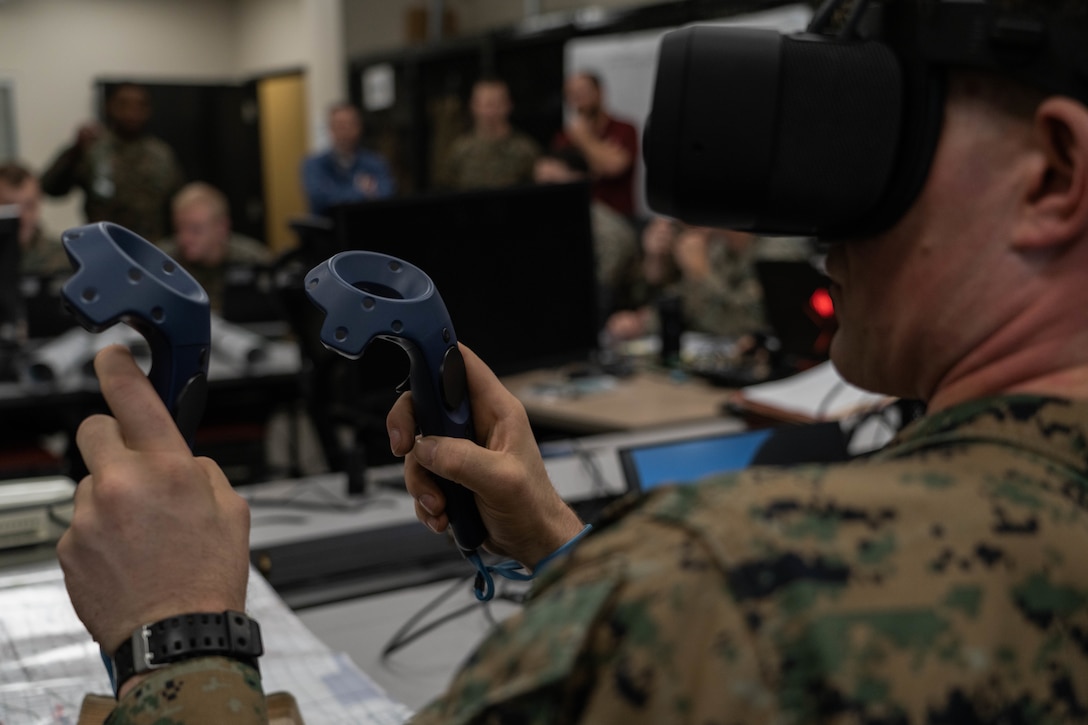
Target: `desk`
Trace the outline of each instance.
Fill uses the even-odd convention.
[[[0,410],[7,441],[14,440],[18,446],[8,446],[8,460],[0,461],[3,478],[63,473],[78,479],[85,470],[73,447],[69,445],[80,422],[91,413],[106,411],[91,364],[95,352],[113,341],[130,346],[145,373],[150,367],[150,356],[145,340],[131,328],[118,324],[98,336],[76,327],[52,341],[40,341],[30,352],[22,381],[0,383]],[[293,403],[298,394],[298,373],[302,365],[296,343],[265,339],[253,359],[214,347],[209,366],[209,400],[196,440],[198,452],[218,459],[232,480],[244,482],[263,478],[264,448],[263,428],[274,406]],[[32,449],[42,437],[52,437],[50,451],[57,457],[37,469],[26,469],[18,455]]]
[[[502,378],[502,382],[524,405],[533,423],[567,431],[573,434],[590,434],[619,431],[628,431],[684,424],[720,417],[722,407],[733,390],[714,386],[702,380],[678,373],[674,375],[661,370],[640,370],[625,378],[605,376],[571,380],[562,371],[540,370]]]

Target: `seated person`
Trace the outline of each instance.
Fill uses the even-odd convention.
[[[184,186],[172,200],[173,224],[176,235],[161,242],[159,247],[177,261],[202,285],[209,295],[212,311],[222,315],[228,267],[234,265],[259,267],[271,265],[274,256],[266,245],[256,240],[232,231],[229,207],[226,197],[216,188],[203,182],[195,182]]]
[[[762,291],[755,273],[756,236],[746,233],[684,225],[659,217],[650,222],[643,235],[643,286],[644,302],[638,309],[615,312],[606,323],[606,331],[613,340],[628,340],[655,332],[659,325],[656,315],[656,302],[665,298],[679,298],[685,329],[722,337],[742,337],[761,330],[764,326]]]
[[[482,78],[474,84],[470,101],[473,129],[455,140],[438,172],[437,186],[454,189],[495,188],[532,181],[534,161],[541,151],[534,139],[512,127],[509,121],[512,105],[507,84],[499,78]]]
[[[50,276],[56,274],[72,272],[71,266],[59,238],[46,232],[41,223],[41,202],[42,194],[39,182],[27,167],[15,162],[0,163],[0,205],[14,204],[20,207],[19,241],[20,245],[20,273],[24,275]]]
[[[328,128],[331,144],[329,150],[306,157],[302,166],[302,183],[312,214],[325,215],[332,206],[392,196],[396,190],[396,185],[385,158],[362,147],[361,142],[364,128],[362,115],[358,108],[348,103],[336,103],[328,111]]]
[[[599,307],[603,319],[616,310],[632,306],[640,275],[640,252],[636,231],[627,218],[603,202],[592,198],[590,205],[590,216],[596,261],[596,272],[599,294]],[[534,165],[534,180],[538,183],[571,183],[589,179],[589,169],[585,158],[576,148],[567,147],[543,154]]]

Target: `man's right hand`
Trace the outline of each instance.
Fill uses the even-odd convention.
[[[485,545],[489,551],[513,558],[530,568],[577,534],[583,526],[578,518],[558,495],[547,474],[523,406],[472,351],[461,344],[478,444],[468,440],[434,436],[416,438],[411,393],[402,395],[389,414],[387,424],[393,454],[405,457],[405,476],[408,492],[415,498],[417,517],[435,532],[444,532],[449,523],[442,494],[431,474],[438,475],[472,490],[489,535]]]
[[[57,552],[74,610],[93,637],[109,655],[141,625],[184,613],[244,610],[248,576],[249,508],[213,461],[205,458],[194,458],[163,403],[126,348],[112,345],[99,352],[94,361],[101,389],[114,417],[98,415],[87,418],[77,432],[77,443],[91,473],[78,485],[71,525],[57,544]]]

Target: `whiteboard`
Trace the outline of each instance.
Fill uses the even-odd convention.
[[[611,115],[635,125],[641,140],[645,120],[650,111],[659,43],[662,36],[674,27],[655,30],[572,39],[564,47],[564,71],[566,76],[579,72],[591,72],[601,78],[604,92],[604,105]],[[813,14],[810,6],[798,4],[699,24],[741,27],[757,27],[775,29],[783,33],[799,32],[805,29]],[[644,171],[640,150],[636,171],[636,216],[646,216],[651,213],[645,202]]]

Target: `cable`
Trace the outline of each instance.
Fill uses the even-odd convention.
[[[828,391],[824,396],[817,407],[813,417],[818,421],[823,420],[831,403],[845,388],[846,384],[845,380],[839,379]]]
[[[481,603],[475,602],[447,614],[413,631],[413,627],[434,608],[450,597],[466,582],[476,574],[469,574],[459,578],[451,585],[412,615],[393,635],[383,648],[379,659],[384,662],[390,655],[443,624],[463,615]]]
[[[602,473],[591,451],[587,449],[577,439],[571,442],[572,449],[579,462],[585,470],[589,473],[592,484],[592,493],[606,496],[609,492],[607,482]]]
[[[488,565],[484,563],[479,553],[475,551],[466,554],[466,559],[476,567],[477,571],[473,588],[477,599],[482,602],[490,601],[495,593],[495,585],[492,573],[509,580],[525,582],[533,580],[548,564],[570,552],[578,542],[594,528],[591,524],[586,524],[581,531],[538,562],[529,573],[521,563],[511,560],[504,561],[494,565]]]

